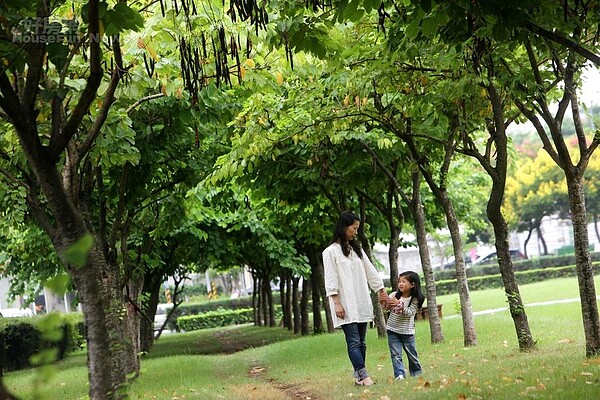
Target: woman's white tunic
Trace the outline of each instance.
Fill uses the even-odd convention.
[[[340,244],[334,242],[322,252],[323,258],[326,294],[329,298],[329,304],[332,316],[334,327],[337,328],[342,325],[355,322],[368,322],[373,320],[373,308],[369,291],[369,287],[374,291],[378,291],[384,287],[383,281],[378,272],[364,252],[362,259],[352,250],[347,258],[343,253]],[[344,319],[338,318],[335,314],[335,307],[331,296],[337,294],[346,314]]]

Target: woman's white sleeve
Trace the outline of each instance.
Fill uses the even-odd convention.
[[[339,290],[339,280],[338,271],[336,267],[336,262],[334,252],[330,249],[326,249],[323,253],[324,276],[325,284],[326,296],[338,294]]]
[[[384,288],[383,280],[374,266],[363,250],[363,258],[362,258],[368,283],[371,289],[376,292],[383,288]]]

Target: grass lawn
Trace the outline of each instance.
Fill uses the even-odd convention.
[[[346,354],[344,338],[341,332],[283,340],[293,336],[283,329],[246,326],[163,336],[142,362],[142,374],[129,389],[130,399],[344,399],[348,398],[369,399],[600,399],[600,358],[586,359],[580,303],[575,302],[527,308],[529,323],[539,349],[525,353],[519,352],[514,325],[507,311],[477,316],[475,320],[479,345],[468,349],[463,346],[461,318],[445,318],[441,321],[446,342],[434,345],[430,343],[429,325],[425,320],[417,323],[417,345],[425,374],[420,378],[394,383],[386,340],[378,338],[374,328],[368,331],[368,369],[377,384],[367,389],[352,385],[352,370]],[[10,390],[24,399],[86,399],[87,387],[81,383],[86,381],[85,354],[77,354],[58,364],[50,380],[39,385],[43,389],[36,393],[32,389],[37,378],[46,376],[32,370],[11,372],[4,379]],[[521,292],[526,303],[577,297],[577,279],[568,278],[521,286]],[[474,311],[505,306],[502,291],[497,289],[471,293]],[[249,349],[231,354],[204,355],[209,350],[218,353],[235,342],[244,342]],[[444,304],[444,316],[452,314],[452,296],[440,296],[438,302]]]

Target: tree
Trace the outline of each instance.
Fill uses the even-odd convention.
[[[20,143],[10,152],[3,151],[1,155],[6,163],[3,175],[24,193],[28,209],[37,225],[45,231],[77,289],[84,313],[87,330],[90,377],[90,399],[121,398],[131,368],[129,361],[137,356],[126,332],[127,324],[120,323],[120,314],[128,309],[123,297],[128,276],[121,275],[123,267],[130,272],[128,241],[132,219],[120,197],[115,209],[105,208],[104,184],[119,185],[102,173],[117,165],[125,166],[120,177],[126,177],[127,166],[137,164],[138,152],[130,141],[132,132],[127,113],[143,102],[169,94],[181,93],[182,88],[167,82],[159,86],[160,93],[141,98],[147,87],[127,86],[132,76],[143,70],[137,58],[145,60],[145,71],[151,79],[138,81],[153,86],[164,77],[155,76],[157,60],[152,44],[132,35],[126,45],[137,46],[137,51],[121,52],[121,35],[140,30],[144,21],[139,13],[122,1],[111,3],[91,0],[76,8],[61,2],[51,4],[43,0],[31,4],[9,1],[1,5],[3,28],[0,55],[3,61],[0,72],[0,116],[10,124],[11,130],[3,130],[3,134],[15,133]],[[185,29],[173,28],[182,61],[182,86],[188,89],[195,107],[201,91],[212,75],[218,83],[232,82],[227,57],[237,55],[237,75],[241,76],[237,43],[226,39],[225,22],[216,30],[211,26],[198,26],[198,31],[210,31],[209,42],[219,43],[203,53],[204,57],[217,59],[208,72],[197,68],[199,42],[186,42]],[[262,25],[265,17],[261,8],[254,6],[250,12],[240,16],[241,20],[252,19],[256,26]],[[200,20],[195,7],[188,9],[186,2],[184,23],[192,28],[192,19]],[[167,9],[170,18],[157,18],[166,24],[176,20],[179,2],[175,2],[173,9]],[[164,4],[149,3],[144,9],[157,12]],[[117,145],[108,152],[107,143]],[[62,26],[61,19],[69,22]]]

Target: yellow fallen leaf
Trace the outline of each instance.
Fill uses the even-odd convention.
[[[575,342],[574,339],[570,338],[565,338],[560,340],[559,339],[558,343],[573,343]]]

